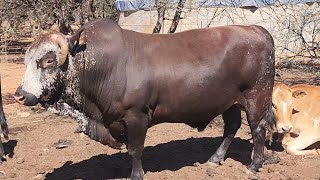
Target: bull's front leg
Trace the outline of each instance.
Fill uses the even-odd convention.
[[[132,166],[131,179],[134,180],[143,180],[144,173],[141,160],[146,134],[148,127],[148,117],[147,115],[140,112],[130,111],[128,111],[124,119],[126,123],[128,136],[128,151],[129,153],[132,157]]]
[[[1,140],[1,136],[0,139],[0,166],[2,164],[3,158],[3,157],[5,154],[4,148]]]
[[[224,131],[223,140],[221,144],[214,154],[214,155],[210,156],[212,157],[208,160],[211,162],[219,164],[220,163],[224,160],[227,150],[229,147],[236,133],[240,127],[241,125],[241,111],[238,107],[234,106],[233,106],[230,108],[222,114],[224,122]]]

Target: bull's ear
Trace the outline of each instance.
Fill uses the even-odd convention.
[[[56,23],[52,25],[50,29],[51,30],[58,32],[60,32],[60,28],[58,24],[56,24]]]
[[[86,48],[86,33],[84,29],[82,29],[74,35],[69,38],[69,49],[71,53],[71,55],[73,55],[74,56],[77,52],[82,51]]]
[[[83,29],[79,34],[78,45],[81,46],[85,44],[86,42],[85,36],[85,32]]]
[[[307,96],[307,92],[306,92],[302,90],[297,90],[293,92],[292,95],[294,98],[301,98],[305,96],[306,94]]]

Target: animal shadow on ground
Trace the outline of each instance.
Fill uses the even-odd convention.
[[[3,143],[4,148],[5,152],[5,155],[8,155],[9,158],[12,158],[14,154],[14,148],[15,148],[17,144],[17,140],[10,140],[8,141]]]
[[[146,172],[157,172],[167,170],[175,171],[186,166],[192,166],[195,162],[204,163],[208,160],[218,147],[222,139],[221,137],[215,138],[204,137],[202,138],[191,138],[184,140],[177,140],[161,144],[151,147],[152,146],[145,147],[142,160],[145,173]],[[61,179],[82,179],[86,180],[93,179],[109,179],[126,178],[130,176],[131,170],[131,159],[128,153],[118,153],[110,155],[101,154],[82,161],[77,163],[70,161],[66,162],[63,166],[56,169],[53,172],[46,175],[46,180]],[[235,138],[228,151],[226,158],[231,158],[245,165],[249,165],[251,161],[251,153],[253,145],[247,140],[243,140],[239,138]]]
[[[280,141],[283,137],[283,134],[280,134],[276,132],[274,134],[273,132],[272,139],[273,142],[271,144],[269,140],[266,141],[265,145],[268,150],[271,150],[275,152],[283,152],[284,150],[284,149]]]

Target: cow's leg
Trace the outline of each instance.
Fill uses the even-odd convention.
[[[247,100],[247,104],[246,109],[247,119],[250,127],[253,140],[253,158],[251,163],[248,168],[249,170],[253,172],[257,172],[259,168],[261,168],[263,163],[264,147],[266,136],[266,127],[267,123],[269,120],[268,113],[271,113],[271,108],[265,108],[263,107],[268,107],[268,105],[264,105],[262,102],[258,103],[260,99],[256,98],[258,99],[251,99]]]
[[[221,144],[214,154],[213,154],[209,160],[210,162],[217,163],[223,162],[227,151],[237,131],[240,128],[241,124],[241,110],[237,107],[234,105],[222,114],[224,122],[224,131],[223,140]]]
[[[281,141],[282,144],[286,144],[294,139],[295,138],[291,137],[290,133],[284,133],[283,137]]]
[[[312,136],[316,134],[317,133],[309,132],[308,133],[302,132],[298,137],[290,141],[286,144],[286,150],[289,154],[298,155],[320,155],[318,150],[302,150],[315,143],[319,140],[316,138]]]
[[[141,158],[144,147],[144,143],[148,126],[148,116],[144,114],[140,113],[137,113],[133,111],[128,111],[124,119],[126,123],[128,135],[128,150],[129,154],[132,156],[132,166],[131,179],[134,180],[142,180],[144,175]]]

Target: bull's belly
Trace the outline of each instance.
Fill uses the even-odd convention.
[[[218,114],[211,113],[207,114],[202,113],[200,114],[185,114],[183,115],[179,114],[175,114],[164,116],[154,116],[152,120],[152,124],[150,125],[154,125],[162,123],[183,123],[188,125],[194,128],[198,128],[198,130],[203,130]]]
[[[165,122],[174,123],[184,123],[190,125],[194,127],[207,125],[210,121],[230,108],[233,105],[238,103],[242,96],[242,93],[238,86],[233,83],[226,83],[213,82],[209,81],[212,83],[207,84],[203,84],[203,86],[198,86],[195,84],[188,86],[182,86],[186,84],[175,82],[180,85],[173,88],[165,89],[162,91],[167,92],[159,94],[158,103],[155,107],[153,114],[152,124],[156,124]],[[220,87],[218,88],[208,88],[210,87]],[[228,82],[230,81],[224,80]]]
[[[194,128],[198,128],[199,130],[203,129],[217,116],[221,114],[227,110],[234,104],[233,102],[229,102],[213,106],[208,106],[203,108],[189,107],[184,108],[184,106],[183,105],[181,109],[179,108],[171,108],[168,106],[160,106],[162,105],[157,106],[153,114],[151,123],[152,125],[162,123],[183,123],[188,125]]]

